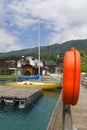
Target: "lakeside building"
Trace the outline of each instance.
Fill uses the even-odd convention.
[[[33,75],[38,74],[38,69],[40,64],[40,71],[42,75],[42,71],[44,66],[43,67],[43,63],[41,60],[39,63],[39,60],[31,56],[27,56],[27,57],[22,56],[22,58],[21,59],[17,61],[17,72],[20,76],[20,74],[27,75]]]
[[[16,66],[16,60],[12,60],[6,61],[1,60],[0,63],[0,74],[8,74],[15,73],[16,74],[17,67]]]
[[[7,74],[14,74],[12,73],[20,75],[22,74],[23,75],[34,75],[38,74],[39,64],[40,66],[40,71],[41,75],[44,74],[45,74],[45,75],[50,73],[54,73],[56,72],[58,68],[58,63],[57,65],[54,61],[50,60],[42,62],[41,60],[39,63],[39,60],[31,56],[27,56],[27,57],[22,56],[21,59],[17,60],[19,61],[14,60],[2,61],[0,61],[0,72],[4,70],[5,70],[9,73]]]
[[[44,65],[48,72],[53,73],[55,73],[56,67],[58,66],[54,61],[50,60],[47,61],[46,62],[45,60]]]

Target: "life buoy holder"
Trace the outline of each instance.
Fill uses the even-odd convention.
[[[80,83],[80,65],[81,67],[80,63],[81,65],[80,60],[80,54],[75,48],[71,48],[71,50],[66,52],[64,58],[64,62],[63,77],[63,87],[62,94],[63,102],[66,104],[72,105],[76,105],[79,97]]]

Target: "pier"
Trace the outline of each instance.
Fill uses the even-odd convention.
[[[81,84],[80,89],[79,101],[78,101],[77,105],[73,106],[68,105],[64,104],[63,104],[62,100],[62,96],[60,93],[60,97],[59,97],[54,110],[51,117],[50,121],[48,125],[47,130],[87,130],[87,85],[85,86]]]
[[[76,106],[72,106],[71,109],[72,118],[73,126],[75,129],[76,130],[87,130],[87,86],[85,86],[81,85],[80,92],[79,101],[77,105]]]
[[[19,108],[24,108],[33,101],[37,99],[41,94],[42,96],[42,91],[44,90],[40,88],[30,87],[16,87],[4,86],[0,86],[0,100],[1,104],[3,102],[6,104],[12,105],[16,103],[16,101],[19,105]]]
[[[86,82],[83,86],[83,80],[81,81],[80,90],[79,100],[77,104],[78,105],[73,106],[69,105],[63,103],[62,98],[62,92],[58,98],[57,102],[51,117],[47,128],[46,130],[87,130],[87,86]],[[14,105],[17,101],[19,105],[19,108],[24,108],[33,101],[37,99],[42,93],[43,89],[30,87],[12,87],[4,86],[0,86],[0,100],[1,104],[3,102],[6,104]]]

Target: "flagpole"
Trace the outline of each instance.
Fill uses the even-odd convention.
[[[38,68],[39,78],[40,76],[40,18],[38,16],[38,59],[39,61]]]

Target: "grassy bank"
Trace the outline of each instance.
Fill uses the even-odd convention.
[[[45,76],[41,78],[43,81],[50,81],[57,82],[59,80],[50,76]]]
[[[45,81],[48,82],[53,82],[60,83],[61,81],[62,80],[49,76],[41,76],[41,80],[45,82]],[[0,75],[0,80],[6,79],[4,80],[13,79],[17,79],[18,75]]]
[[[41,76],[41,79],[47,81],[52,81],[50,80],[54,81],[58,80],[50,76],[43,76],[45,77]],[[17,75],[0,75],[0,78],[17,78],[19,76]]]
[[[17,75],[0,75],[0,78],[6,78],[4,79],[9,78],[17,78]]]

